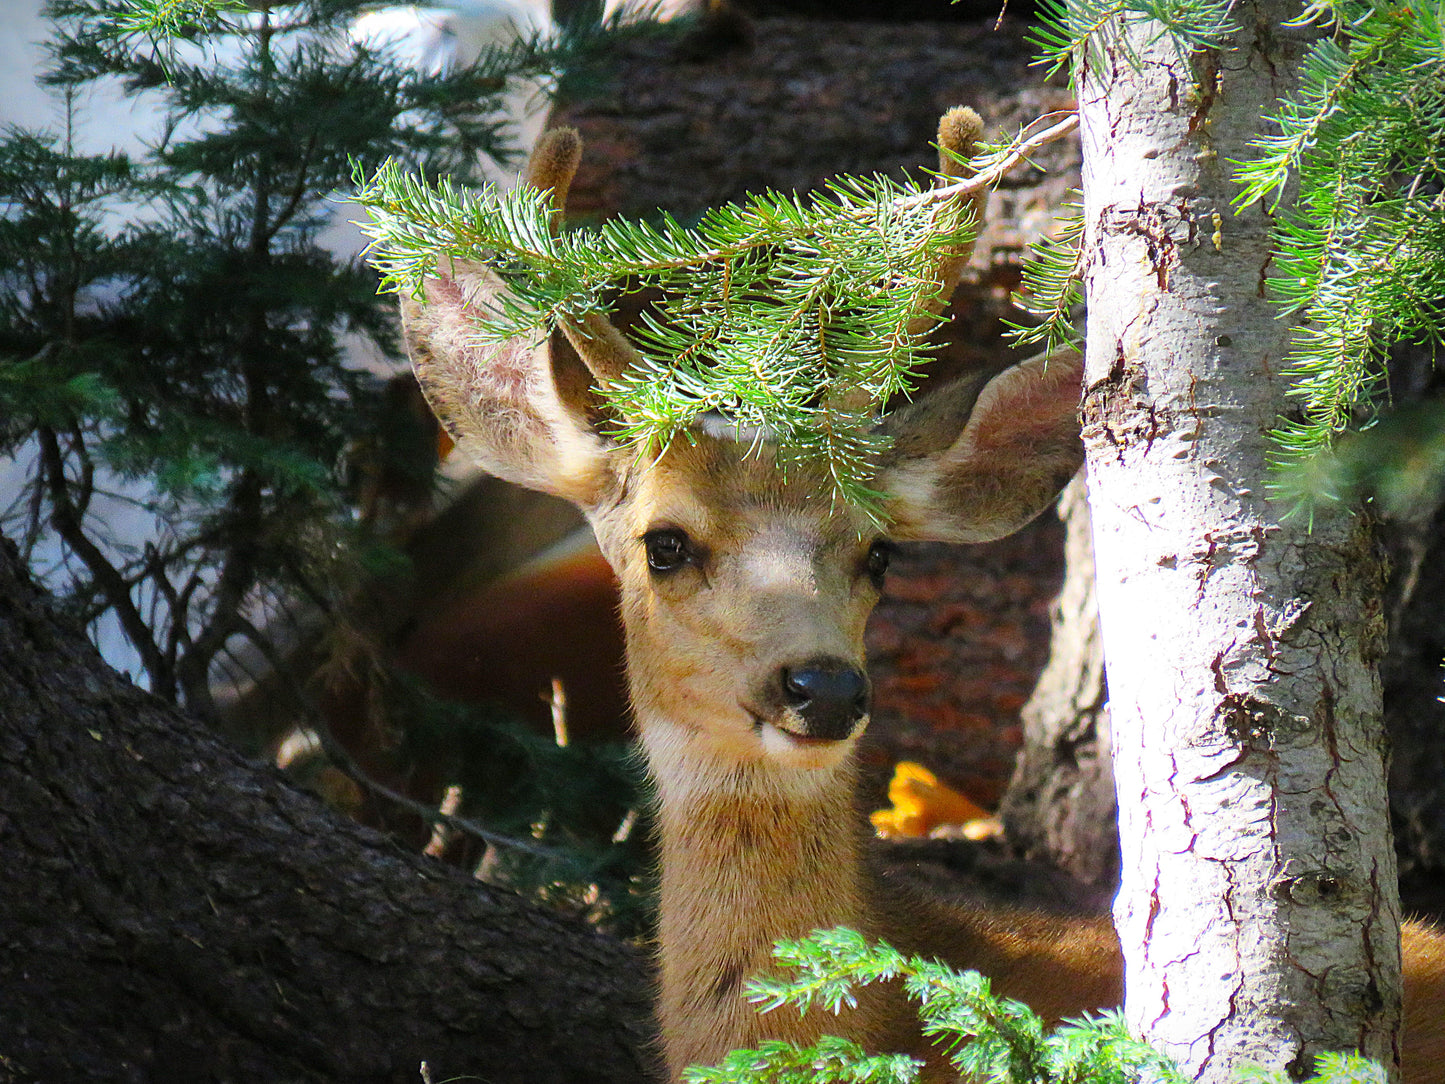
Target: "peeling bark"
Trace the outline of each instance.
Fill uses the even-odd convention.
[[[1368,521],[1325,510],[1310,525],[1264,499],[1269,430],[1289,407],[1280,367],[1288,327],[1261,295],[1270,260],[1269,217],[1256,207],[1235,218],[1227,160],[1245,157],[1262,109],[1291,88],[1305,33],[1280,27],[1297,6],[1260,0],[1234,8],[1240,30],[1230,48],[1185,59],[1145,24],[1115,33],[1084,65],[1080,82],[1090,315],[1083,414],[1115,747],[1123,878],[1115,912],[1127,961],[1127,1015],[1134,1030],[1179,1057],[1191,1079],[1223,1083],[1248,1062],[1304,1074],[1320,1051],[1354,1049],[1393,1065],[1400,1006],[1397,893],[1387,814],[1378,663],[1382,652],[1381,566]]]
[[[243,1081],[416,1082],[424,1059],[435,1079],[485,1079],[495,1083],[640,1081],[650,1075],[650,983],[638,954],[571,921],[418,855],[405,853],[375,833],[339,819],[273,772],[249,762],[194,722],[110,672],[79,630],[58,619],[24,573],[12,546],[0,539],[0,944],[0,1081]]]

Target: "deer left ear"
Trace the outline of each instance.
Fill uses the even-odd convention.
[[[877,487],[887,493],[892,535],[902,541],[930,540],[964,543],[991,541],[1017,531],[1049,505],[1083,462],[1077,415],[1083,359],[1078,351],[1068,347],[1018,364],[991,378],[966,376],[889,416],[881,427],[894,440],[877,477]]]

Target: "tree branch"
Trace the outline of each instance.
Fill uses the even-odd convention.
[[[122,1070],[144,1080],[273,1080],[375,1084],[415,1081],[423,1058],[439,1079],[486,1079],[494,1084],[626,1084],[652,1079],[647,968],[643,953],[434,860],[403,852],[383,836],[340,819],[176,710],[110,673],[74,625],[56,618],[15,560],[13,547],[0,542],[0,844],[0,989],[17,993],[0,1016],[1,1076],[30,1080],[110,1079]]]
[[[127,638],[140,656],[155,692],[162,696],[173,695],[175,676],[151,636],[149,628],[135,604],[125,579],[85,531],[81,514],[73,502],[65,474],[64,459],[56,432],[50,426],[38,426],[35,431],[41,450],[45,481],[52,503],[52,523],[64,542],[81,560],[115,611]]]

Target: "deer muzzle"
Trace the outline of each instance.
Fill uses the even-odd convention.
[[[784,727],[791,736],[805,740],[840,741],[849,738],[869,712],[870,688],[866,674],[846,660],[834,658],[819,658],[779,668],[776,677],[789,721],[796,719],[798,725]]]

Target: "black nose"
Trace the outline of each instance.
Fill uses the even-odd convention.
[[[780,674],[786,702],[797,712],[804,724],[807,737],[840,740],[848,737],[860,719],[867,714],[869,705],[869,685],[866,674],[842,659],[818,659],[793,667],[783,667]]]

